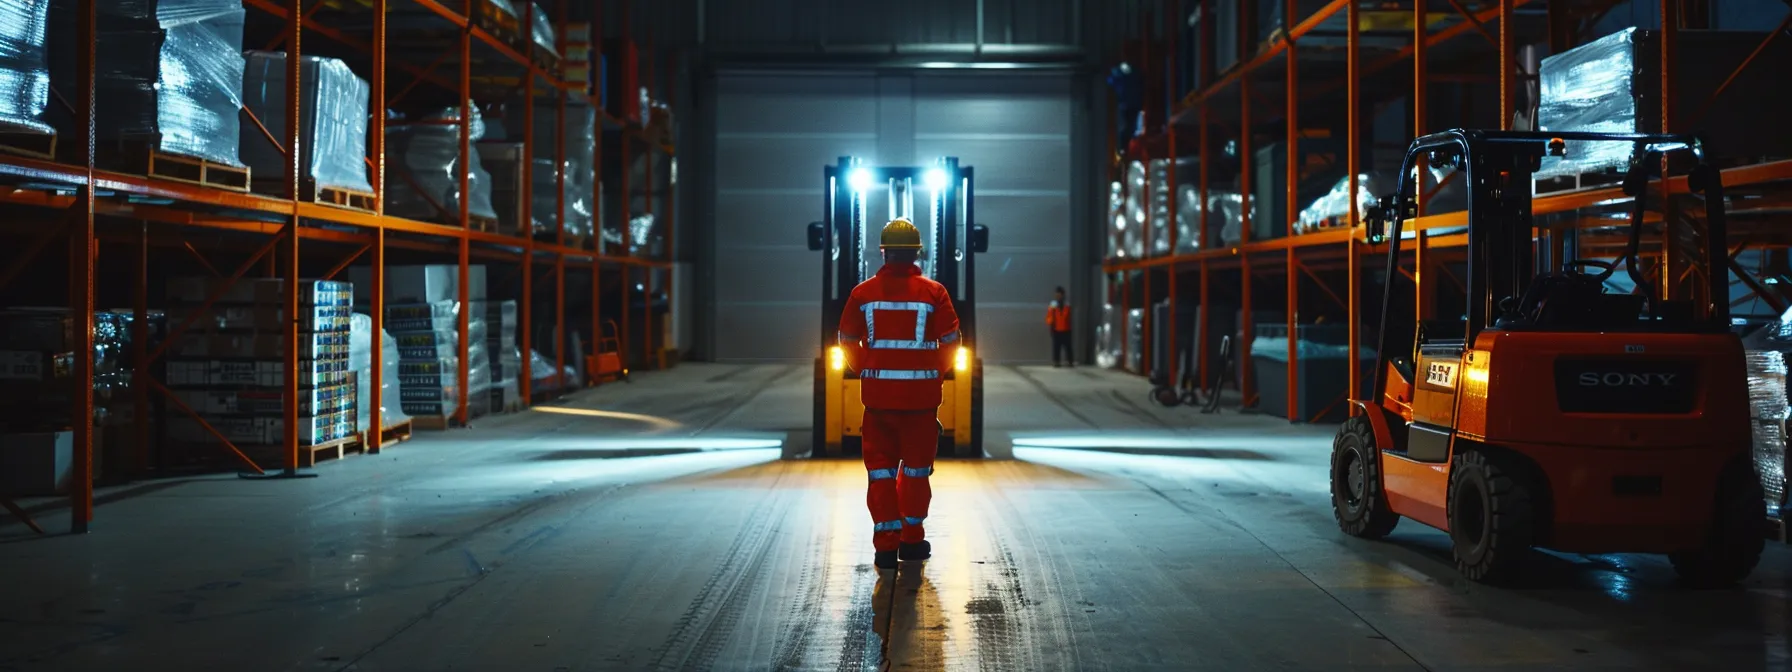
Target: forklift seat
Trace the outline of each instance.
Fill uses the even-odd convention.
[[[1508,312],[1496,321],[1496,327],[1510,329],[1571,330],[1598,329],[1634,325],[1642,315],[1645,296],[1633,294],[1606,294],[1603,278],[1598,276],[1571,271],[1538,275],[1514,312]]]

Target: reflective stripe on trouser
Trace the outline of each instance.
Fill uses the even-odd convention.
[[[931,496],[930,479],[941,429],[937,419],[932,413],[885,413],[867,409],[862,428],[862,454],[869,473],[897,473],[896,478],[875,478],[868,483],[867,504],[876,527],[873,540],[876,550],[894,550],[900,542],[917,542],[926,538],[922,521],[927,517]],[[900,527],[888,528],[882,521],[896,521]]]

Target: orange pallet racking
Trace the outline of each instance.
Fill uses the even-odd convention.
[[[483,0],[243,0],[250,18],[283,27],[266,48],[286,51],[287,119],[302,115],[300,55],[318,38],[320,54],[361,59],[351,64],[370,81],[368,164],[375,195],[337,204],[319,196],[300,169],[301,127],[292,123],[281,138],[267,133],[287,159],[282,180],[286,196],[271,196],[100,169],[95,160],[96,8],[102,0],[79,0],[73,36],[51,36],[87,46],[75,55],[79,91],[64,92],[86,132],[59,139],[86,161],[58,163],[40,152],[0,152],[0,205],[22,213],[44,213],[0,228],[22,233],[28,240],[0,275],[0,288],[25,275],[29,264],[60,238],[67,237],[73,331],[74,418],[94,418],[94,319],[100,242],[132,248],[133,289],[134,420],[138,468],[146,462],[152,394],[168,395],[174,407],[185,407],[150,375],[150,365],[224,293],[219,288],[194,315],[169,315],[169,332],[153,350],[148,337],[150,247],[182,248],[210,273],[235,284],[265,262],[271,276],[285,278],[285,314],[298,314],[301,240],[333,265],[318,277],[329,280],[363,257],[372,266],[371,315],[375,335],[383,331],[388,250],[456,260],[460,303],[468,302],[469,267],[474,258],[521,265],[520,344],[533,344],[531,306],[538,266],[547,266],[554,283],[556,370],[574,361],[564,346],[568,267],[589,269],[592,335],[603,333],[602,282],[641,282],[651,288],[670,278],[674,249],[670,189],[655,170],[658,160],[673,161],[673,147],[644,129],[603,111],[600,94],[567,82],[559,59],[538,58],[527,41],[507,40],[467,17],[490,11]],[[565,228],[566,174],[559,170],[556,229],[550,242],[523,233],[483,231],[473,225],[468,198],[459,198],[458,224],[424,222],[385,214],[387,108],[423,87],[459,108],[459,157],[470,156],[469,118],[480,98],[523,92],[523,156],[532,157],[536,105],[554,105],[559,165],[564,165],[568,100],[577,98],[598,111],[592,201],[603,204],[605,156],[620,156],[622,199],[592,213],[597,236],[572,241]],[[291,344],[284,348],[284,440],[282,465],[259,465],[211,429],[250,475],[294,477],[307,458],[298,439],[298,352]],[[73,532],[85,532],[94,516],[94,426],[73,421],[74,461],[68,488]],[[433,15],[454,43],[434,55],[404,49],[388,31],[389,17],[399,9]],[[656,187],[665,203],[658,231],[666,240],[659,250],[605,246],[601,233],[613,222],[625,231],[631,214],[654,214]],[[468,418],[468,311],[462,310],[458,322],[459,371],[454,418],[463,425]],[[605,9],[602,0],[542,0],[560,27],[567,26],[570,4],[584,4],[600,37]],[[630,350],[628,284],[622,284],[621,347],[649,368],[665,357],[656,346]],[[252,251],[231,270],[213,266],[193,240],[229,236],[238,240],[207,243],[218,249]],[[372,442],[386,444],[380,413],[382,347],[372,347]],[[648,166],[643,205],[634,205],[626,172],[640,153]],[[518,86],[504,92],[475,88],[475,73],[508,72]],[[518,386],[524,406],[532,396],[529,356],[522,357]],[[651,44],[645,54],[643,85],[655,89]],[[355,16],[370,24],[361,33],[341,27],[339,16]],[[653,301],[643,307],[641,334],[653,335]],[[22,509],[0,496],[0,505],[40,532]],[[297,342],[297,321],[286,325],[284,343]],[[390,72],[409,76],[403,86],[391,87]],[[619,40],[629,42],[626,2]],[[462,170],[458,193],[467,193],[470,176]],[[529,198],[520,198],[523,222],[529,220]],[[446,64],[458,67],[457,77],[437,73]],[[529,185],[532,162],[525,159],[523,185]],[[245,108],[245,123],[261,124]]]
[[[1335,0],[1281,28],[1255,52],[1175,103],[1166,123],[1129,151],[1109,144],[1115,180],[1123,161],[1189,157],[1182,135],[1193,132],[1199,160],[1199,200],[1206,204],[1215,136],[1231,130],[1238,144],[1243,218],[1239,243],[1185,252],[1179,249],[1175,225],[1178,199],[1171,197],[1168,255],[1104,259],[1111,305],[1137,309],[1167,298],[1173,307],[1190,273],[1202,307],[1208,307],[1213,274],[1220,269],[1239,269],[1242,342],[1235,350],[1248,358],[1252,336],[1253,275],[1280,274],[1285,280],[1287,330],[1296,334],[1302,276],[1348,315],[1348,350],[1359,352],[1364,256],[1386,251],[1366,238],[1355,207],[1341,226],[1304,233],[1296,232],[1295,219],[1305,205],[1297,194],[1302,105],[1344,90],[1347,107],[1345,165],[1350,194],[1357,193],[1361,151],[1363,95],[1403,87],[1372,78],[1405,62],[1411,65],[1409,94],[1413,120],[1408,139],[1436,129],[1425,128],[1428,83],[1437,79],[1430,66],[1431,52],[1460,37],[1478,33],[1498,52],[1485,77],[1498,83],[1500,128],[1510,127],[1520,78],[1515,41],[1521,31],[1515,9],[1547,4],[1544,30],[1529,31],[1558,52],[1584,42],[1583,29],[1616,2],[1571,3],[1566,0],[1490,0],[1475,6],[1452,0],[1449,15],[1439,18],[1425,0],[1406,3],[1411,16],[1411,39],[1399,49],[1382,46],[1370,55],[1361,36],[1363,12],[1385,8],[1349,0]],[[1253,120],[1266,96],[1257,87],[1279,85],[1285,123],[1287,220],[1280,238],[1251,240],[1252,159]],[[1197,5],[1210,17],[1215,0],[1163,0],[1147,10],[1139,24],[1143,33],[1126,56],[1145,62],[1144,81],[1163,81],[1161,65],[1175,82],[1181,30],[1159,30]],[[1560,216],[1559,221],[1538,227],[1539,245],[1561,246],[1565,237],[1601,224],[1589,211],[1629,200],[1617,186],[1538,195],[1532,214]],[[1450,274],[1439,264],[1467,241],[1441,232],[1467,224],[1464,212],[1425,213],[1422,200],[1418,217],[1404,226],[1417,237],[1408,267],[1400,269],[1418,284]],[[1675,40],[1690,18],[1678,2],[1664,2],[1661,17],[1662,103],[1665,131],[1684,131],[1675,117]],[[1341,15],[1346,28],[1344,71],[1302,79],[1301,58],[1321,52],[1301,43],[1322,24]],[[1732,226],[1732,268],[1767,305],[1783,308],[1788,302],[1733,261],[1743,246],[1785,247],[1792,242],[1759,219],[1752,228]],[[1781,160],[1726,167],[1724,185],[1770,193],[1792,184],[1792,161]],[[1650,242],[1663,270],[1652,274],[1667,298],[1680,298],[1695,290],[1679,283],[1694,252],[1670,252],[1670,241],[1659,235]],[[1119,335],[1122,368],[1175,385],[1180,372],[1173,362],[1167,371],[1151,372],[1152,312],[1145,310],[1140,368],[1128,366],[1128,339]],[[1792,23],[1790,16],[1731,71],[1701,108],[1705,108]],[[1289,421],[1310,421],[1297,415],[1297,346],[1290,336],[1286,386]],[[1199,322],[1195,372],[1203,389],[1209,384],[1207,319]],[[1683,176],[1654,180],[1650,190],[1665,197],[1689,194]],[[1238,388],[1247,407],[1258,395],[1249,367],[1242,367]],[[1342,294],[1329,287],[1319,273],[1343,267],[1345,289]],[[1203,207],[1197,231],[1200,241],[1211,241],[1208,210]],[[1579,238],[1580,248],[1616,249],[1609,240]],[[1361,390],[1360,367],[1350,367],[1347,390]],[[1284,0],[1282,16],[1301,17],[1296,0]],[[1251,44],[1248,21],[1239,21],[1240,40]],[[1168,325],[1169,343],[1177,343],[1178,318]],[[1168,189],[1176,194],[1176,170],[1169,170]],[[1148,217],[1143,240],[1153,240]]]

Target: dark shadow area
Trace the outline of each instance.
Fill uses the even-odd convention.
[[[118,489],[95,493],[94,502],[95,507],[169,490],[190,483],[221,479],[202,477],[184,476],[163,480],[154,480]],[[21,504],[21,508],[27,513],[33,515],[69,509],[69,498],[59,497],[54,499],[27,505]]]

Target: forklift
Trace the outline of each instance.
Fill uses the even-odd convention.
[[[1449,533],[1458,572],[1477,583],[1510,584],[1520,577],[1533,547],[1578,554],[1665,553],[1685,584],[1699,586],[1733,585],[1754,570],[1764,549],[1765,496],[1752,461],[1744,353],[1730,323],[1724,197],[1718,171],[1703,163],[1698,141],[1690,136],[1454,130],[1420,137],[1406,151],[1398,192],[1381,198],[1367,219],[1369,242],[1387,244],[1386,276],[1373,385],[1335,437],[1330,476],[1334,514],[1343,532],[1361,538],[1384,538],[1403,517]],[[1625,252],[1615,261],[1565,258],[1560,270],[1535,272],[1531,208],[1533,175],[1545,155],[1564,156],[1567,142],[1624,142],[1635,148],[1622,188],[1633,199]],[[1466,307],[1454,320],[1417,320],[1417,298],[1399,270],[1403,222],[1416,216],[1414,175],[1420,157],[1459,170],[1468,187]],[[1685,151],[1695,159],[1687,184],[1705,199],[1704,257],[1691,265],[1707,289],[1703,302],[1663,300],[1637,267],[1648,179],[1666,153]],[[1608,291],[1608,280],[1621,268],[1636,289]]]
[[[988,251],[988,230],[974,222],[974,170],[947,156],[928,167],[876,167],[852,157],[844,157],[824,169],[822,221],[808,224],[808,249],[822,252],[822,295],[818,355],[814,360],[813,457],[859,454],[862,449],[863,409],[857,372],[846,368],[844,352],[834,343],[842,313],[852,289],[875,274],[883,262],[875,255],[883,222],[905,217],[921,229],[925,243],[919,264],[924,275],[946,286],[960,321],[961,342],[953,368],[945,372],[938,418],[941,427],[940,456],[975,457],[983,456],[983,363],[977,352],[975,255]],[[886,202],[888,219],[867,223],[868,205],[878,197]],[[914,189],[924,188],[930,211],[923,217],[914,216]]]

